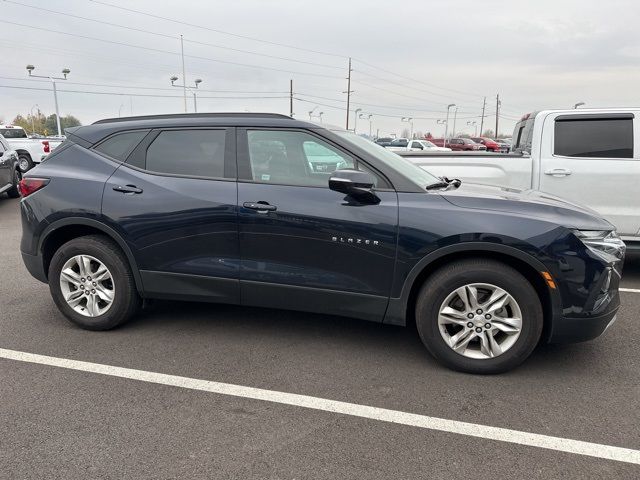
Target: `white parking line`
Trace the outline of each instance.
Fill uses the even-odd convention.
[[[619,288],[619,291],[623,292],[634,293],[640,293],[640,289],[628,288]]]
[[[529,446],[635,464],[640,464],[640,450],[636,450],[503,428],[458,421],[351,403],[309,396],[204,380],[68,359],[41,355],[6,349],[0,349],[0,358],[45,365],[158,384],[295,406],[300,407],[416,427]]]

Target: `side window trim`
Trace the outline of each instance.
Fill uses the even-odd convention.
[[[236,136],[237,180],[244,183],[260,183],[253,180],[251,168],[247,132],[251,130],[270,131],[279,131],[298,132],[308,134],[329,145],[340,152],[353,158],[357,165],[361,163],[378,178],[379,184],[376,189],[382,191],[395,191],[391,184],[383,174],[356,155],[336,144],[331,140],[319,135],[311,130],[299,128],[291,128],[255,127],[242,127],[236,129]],[[317,186],[291,185],[304,188],[324,188],[326,187]]]
[[[151,130],[147,135],[136,147],[128,157],[124,165],[128,167],[147,174],[167,177],[188,178],[193,178],[226,181],[237,181],[236,142],[236,127],[216,126],[209,127],[189,127],[159,128]],[[161,133],[167,131],[175,131],[179,130],[222,130],[226,132],[225,137],[224,168],[224,177],[219,177],[199,176],[157,172],[146,169],[146,156],[148,148]]]

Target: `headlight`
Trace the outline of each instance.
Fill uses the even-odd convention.
[[[583,243],[589,250],[608,263],[614,263],[620,261],[624,258],[626,247],[624,243],[619,237],[615,231],[597,231],[575,230],[574,233]]]

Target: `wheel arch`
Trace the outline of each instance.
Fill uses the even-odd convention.
[[[451,262],[473,258],[490,259],[502,262],[514,268],[530,282],[538,294],[543,308],[544,324],[541,341],[546,342],[549,337],[554,318],[561,315],[561,299],[558,289],[551,289],[546,283],[541,273],[548,270],[543,263],[529,254],[518,249],[503,245],[478,242],[469,242],[440,248],[426,256],[413,267],[404,283],[400,297],[391,299],[385,316],[384,323],[407,325],[415,325],[415,308],[417,296],[422,285],[437,269]]]
[[[76,217],[70,217],[53,222],[47,226],[41,235],[38,246],[38,250],[42,257],[44,274],[48,276],[48,271],[49,265],[53,256],[59,247],[71,239],[94,234],[106,236],[117,244],[125,254],[131,268],[138,293],[143,296],[144,290],[141,276],[139,272],[135,258],[130,248],[125,241],[115,230],[101,222],[93,219]]]

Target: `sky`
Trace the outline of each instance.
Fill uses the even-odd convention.
[[[67,80],[57,81],[60,115],[72,114],[85,124],[107,117],[184,112],[183,88],[171,87],[170,76],[178,76],[177,85],[183,82],[180,35],[184,38],[186,84],[193,85],[196,78],[202,79],[197,92],[198,112],[240,111],[289,113],[289,86],[293,79],[294,117],[324,123],[345,127],[348,57],[352,57],[350,125],[360,133],[377,135],[401,134],[406,129],[443,136],[448,104],[456,104],[450,110],[449,132],[455,127],[456,133],[473,133],[480,127],[496,129],[496,94],[500,97],[499,133],[510,134],[516,121],[525,113],[546,108],[568,108],[581,101],[588,107],[639,106],[640,38],[634,19],[640,18],[640,2],[633,0],[609,0],[606,4],[593,0],[522,0],[518,1],[476,0],[406,0],[400,3],[370,0],[315,1],[297,0],[184,0],[177,2],[142,0],[0,0],[0,120],[8,123],[19,113],[25,115],[38,109],[49,115],[55,108],[49,79],[29,78],[25,65],[35,65],[34,75],[60,75],[63,67],[71,70]],[[187,110],[193,112],[193,96],[187,90]],[[480,117],[486,96],[485,118]]]

